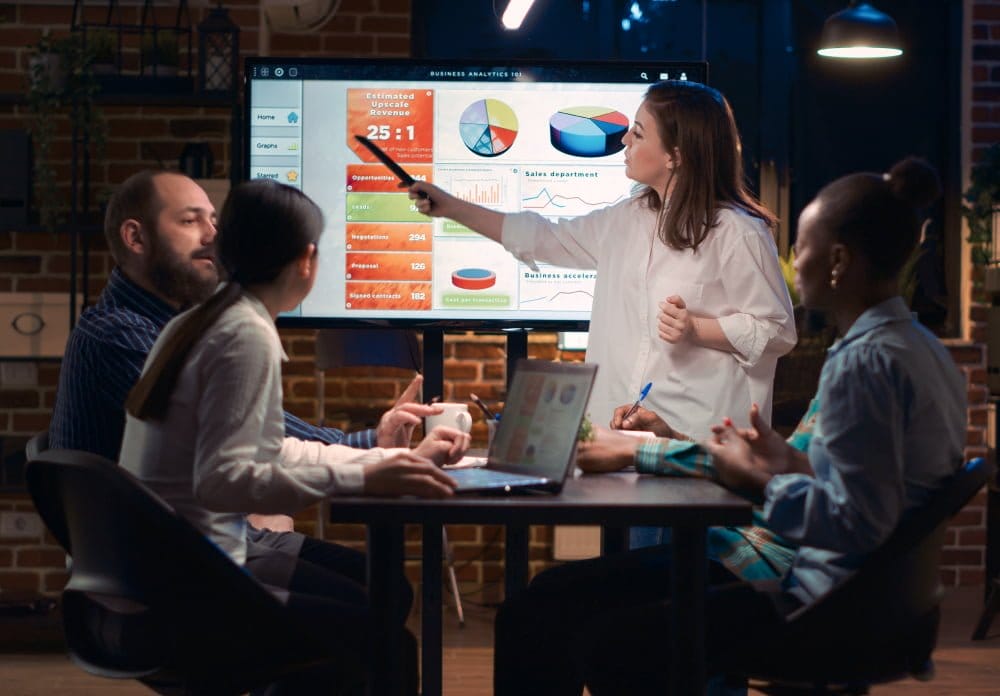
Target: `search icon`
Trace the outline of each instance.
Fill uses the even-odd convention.
[[[641,79],[646,80],[648,80],[648,76],[646,72],[640,72],[640,75]]]

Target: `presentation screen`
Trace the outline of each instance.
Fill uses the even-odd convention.
[[[625,177],[623,138],[648,87],[661,79],[706,81],[706,64],[657,62],[545,64],[512,62],[493,64],[413,61],[261,58],[247,60],[245,156],[247,178],[270,178],[303,190],[323,209],[326,227],[319,246],[320,269],[314,289],[299,307],[279,318],[283,325],[329,326],[382,325],[487,328],[521,327],[587,329],[595,280],[594,271],[541,264],[536,271],[520,263],[501,246],[450,220],[427,217],[418,212],[394,174],[354,138],[357,134],[371,139],[415,179],[431,182],[457,196],[502,212],[532,211],[551,219],[575,217],[620,201],[632,194],[634,184]]]

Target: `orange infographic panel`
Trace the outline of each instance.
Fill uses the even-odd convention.
[[[346,253],[346,280],[352,280],[430,281],[432,277],[432,255],[428,253]]]
[[[347,282],[346,287],[346,299],[345,308],[351,310],[377,309],[382,310],[429,310],[431,306],[431,283],[358,282]]]
[[[346,250],[351,251],[419,251],[430,252],[432,248],[432,224],[408,223],[346,223]]]
[[[385,192],[398,193],[406,189],[399,186],[400,181],[384,164],[379,163],[374,165],[364,164],[360,165],[352,164],[347,165],[346,190],[350,192]],[[433,182],[432,173],[433,167],[429,165],[409,164],[406,170],[415,180]]]
[[[431,162],[433,146],[433,113],[434,90],[380,86],[369,88],[347,89],[348,112],[346,140],[348,146],[363,162],[377,162],[376,158],[363,146],[355,140],[354,135],[362,135],[373,141],[391,157],[401,163],[412,162]]]

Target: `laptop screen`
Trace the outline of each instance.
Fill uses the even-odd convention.
[[[523,359],[518,361],[500,423],[489,456],[489,468],[516,473],[562,480],[575,449],[578,431],[584,415],[597,368],[595,364],[577,363],[561,363]]]

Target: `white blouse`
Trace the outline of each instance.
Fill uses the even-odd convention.
[[[120,464],[137,476],[242,566],[246,558],[245,513],[290,513],[333,494],[354,494],[363,490],[363,466],[382,459],[390,450],[377,449],[363,450],[285,437],[282,404],[281,362],[285,357],[275,325],[260,300],[246,293],[225,311],[193,348],[181,372],[164,422],[141,421],[127,415]],[[175,329],[183,314],[166,325],[146,361],[146,369]]]
[[[653,385],[643,405],[659,414],[673,427],[697,439],[710,435],[710,427],[729,415],[737,425],[746,425],[751,404],[758,403],[765,418],[770,419],[775,361],[796,343],[792,304],[779,266],[776,245],[765,223],[739,210],[725,209],[697,252],[670,248],[656,237],[657,214],[635,197],[585,216],[552,222],[533,212],[507,214],[501,234],[504,246],[525,264],[541,261],[565,267],[597,270],[597,276],[586,360],[600,365],[589,408],[590,418],[599,425],[609,423],[615,407],[634,402],[647,381]],[[707,348],[688,342],[668,344],[657,335],[659,303],[674,294],[681,296],[692,314],[716,318],[736,353]]]

